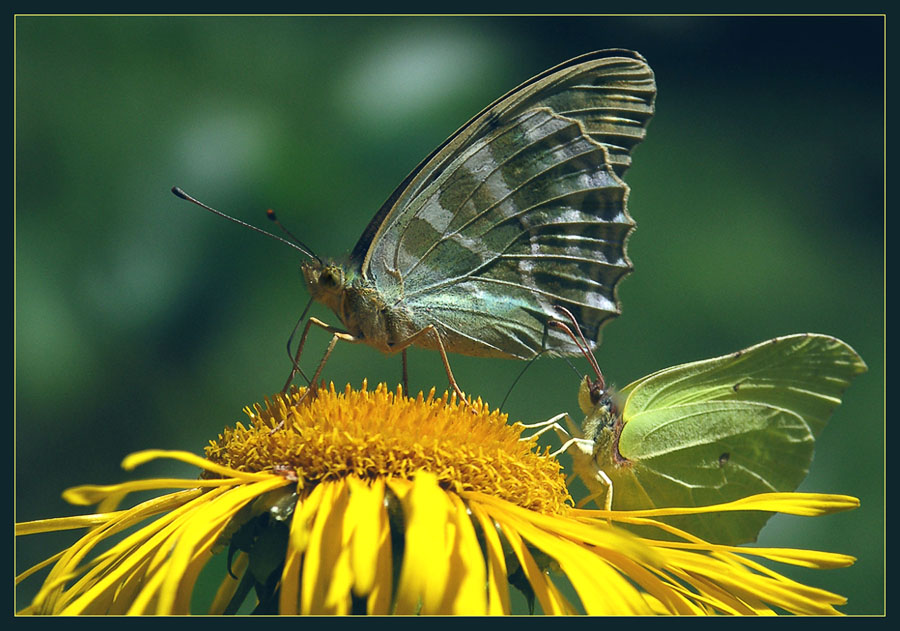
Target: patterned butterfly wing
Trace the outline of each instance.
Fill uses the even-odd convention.
[[[452,136],[407,177],[366,229],[351,257],[392,306],[402,305],[420,328],[434,323],[450,351],[473,355],[530,358],[542,349],[546,322],[557,315],[552,305],[563,304],[579,319],[592,342],[597,339],[601,325],[619,313],[616,283],[632,269],[625,253],[625,242],[634,225],[626,210],[628,188],[620,177],[630,164],[630,151],[643,137],[654,107],[655,87],[652,71],[638,54],[627,51],[604,51],[577,58],[543,73],[497,100]],[[564,354],[579,352],[566,337],[551,329],[549,348]]]

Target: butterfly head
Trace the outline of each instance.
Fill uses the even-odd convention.
[[[599,406],[609,408],[613,407],[611,392],[606,388],[602,377],[593,380],[588,374],[582,380],[579,388],[578,397],[579,406],[584,414],[589,414]]]
[[[585,376],[579,388],[578,399],[580,407],[585,416],[582,426],[582,432],[585,438],[592,440],[596,442],[602,439],[609,440],[615,432],[617,425],[621,425],[621,416],[613,392],[605,387],[602,377],[594,381],[590,376]]]
[[[313,260],[302,263],[301,268],[310,295],[316,301],[323,304],[340,316],[342,312],[342,306],[346,288],[349,283],[348,275],[342,265]]]

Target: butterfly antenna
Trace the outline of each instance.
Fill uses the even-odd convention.
[[[524,375],[525,373],[533,364],[545,351],[543,349],[526,363],[526,364],[518,374],[510,386],[498,409],[503,409],[506,402],[517,384]]]
[[[556,304],[555,309],[565,315],[570,321],[574,327],[580,341],[580,345],[577,339],[575,341],[584,354],[590,355],[589,359],[592,360],[594,359],[592,355],[589,351],[590,347],[574,315],[569,310],[562,306]],[[591,361],[592,365],[596,365],[596,361]],[[569,331],[570,336],[573,334]]]
[[[601,388],[605,389],[605,382],[598,364],[573,314],[565,308],[557,305],[555,309],[563,314],[570,320],[578,334],[577,337],[565,323],[558,320],[549,320],[548,325],[553,326],[569,335],[569,336],[588,361],[598,378]]]
[[[317,256],[303,243],[295,239],[296,243],[287,240],[240,220],[230,216],[207,205],[194,198],[176,186],[171,189],[173,194],[180,198],[193,203],[206,210],[223,218],[265,235],[288,245],[320,263],[322,263],[321,259]]]
[[[278,226],[281,231],[290,238],[290,240],[302,248],[311,253],[311,249],[283,225],[277,217],[275,211],[269,208],[266,212],[269,219]],[[321,262],[314,254],[312,256]]]
[[[580,381],[584,376],[576,366],[570,361],[568,357],[564,356],[560,356],[567,364],[578,376]]]

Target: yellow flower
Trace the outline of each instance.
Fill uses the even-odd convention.
[[[81,486],[64,493],[68,502],[99,506],[96,514],[17,524],[17,535],[87,527],[80,541],[19,576],[18,582],[52,564],[34,601],[21,613],[76,614],[298,613],[309,614],[505,614],[532,610],[553,614],[769,614],[773,613],[832,614],[844,598],[794,582],[755,561],[751,557],[814,568],[851,565],[853,558],[824,552],[720,546],[707,543],[653,518],[667,515],[722,510],[763,510],[813,515],[851,508],[859,502],[841,495],[769,494],[714,507],[625,512],[574,509],[558,461],[521,436],[522,425],[506,425],[506,418],[477,400],[468,406],[433,395],[409,399],[380,386],[374,391],[346,391],[320,390],[313,396],[302,389],[247,410],[251,423],[226,430],[206,448],[206,459],[184,452],[145,451],[127,457],[122,465],[128,470],[160,456],[184,461],[202,468],[201,479],[152,479],[107,486]],[[175,488],[180,490],[116,510],[129,492]],[[195,587],[199,580],[216,580],[218,591],[204,603]],[[622,524],[662,529],[663,539],[633,535]]]

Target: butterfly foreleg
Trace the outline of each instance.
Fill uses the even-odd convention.
[[[562,413],[543,421],[532,424],[518,424],[525,429],[538,429],[527,437],[520,437],[520,441],[531,440],[550,430],[554,430],[563,442],[560,448],[549,454],[551,458],[555,458],[575,447],[576,451],[571,455],[575,456],[593,453],[594,445],[592,440],[581,437],[567,413]],[[602,490],[595,492],[578,502],[578,508],[604,494],[604,507],[608,512],[612,507],[613,483],[607,474],[597,466],[592,472],[595,480],[603,486]],[[571,431],[567,431],[560,423],[564,418]],[[578,474],[573,472],[573,476]]]
[[[282,392],[286,394],[297,371],[303,374],[299,367],[299,360],[310,327],[314,324],[332,333],[332,338],[320,362],[307,390],[296,403],[301,401],[312,392],[315,392],[318,386],[318,381],[326,363],[338,340],[342,339],[346,341],[354,342],[359,341],[347,332],[337,329],[311,316],[305,327],[293,362],[294,366]],[[271,430],[270,434],[274,433],[284,427],[284,419]]]
[[[312,323],[312,319],[307,321],[297,347],[296,353],[292,357],[292,369],[286,382],[282,390],[283,394],[287,392],[297,373],[300,373],[310,386],[312,383],[303,372],[299,365],[300,358]]]
[[[555,457],[567,451],[574,445],[578,444],[584,449],[592,449],[593,445],[592,441],[581,437],[580,433],[567,413],[562,413],[543,421],[532,424],[519,424],[525,429],[530,429],[541,428],[534,433],[526,437],[523,437],[519,440],[529,440],[538,436],[552,429],[555,431],[562,442],[562,446],[550,455]],[[564,428],[559,422],[564,419],[569,429]]]
[[[568,413],[561,413],[549,419],[533,424],[518,424],[524,429],[537,429],[539,430],[527,436],[523,436],[518,440],[523,441],[527,441],[537,437],[550,430],[555,430],[560,437],[564,442],[572,437],[558,422],[565,418],[568,422]]]

